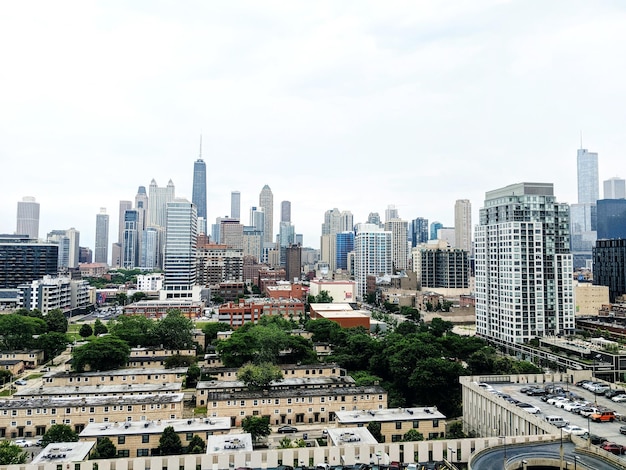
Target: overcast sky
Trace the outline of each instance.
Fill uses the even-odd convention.
[[[576,203],[576,154],[582,130],[583,147],[599,153],[600,180],[626,175],[626,4],[622,1],[378,1],[253,1],[90,2],[8,1],[0,3],[0,158],[1,164],[0,233],[15,232],[17,201],[33,195],[41,205],[40,238],[53,229],[77,228],[81,233],[81,246],[94,247],[95,220],[101,206],[111,215],[110,242],[116,241],[119,199],[133,200],[139,185],[148,186],[153,177],[161,187],[173,179],[177,195],[191,199],[193,163],[199,154],[199,135],[203,133],[203,156],[207,164],[209,222],[230,212],[230,191],[241,190],[243,223],[248,223],[249,206],[258,204],[259,191],[268,183],[274,194],[276,232],[282,199],[292,201],[292,220],[305,245],[318,247],[323,212],[334,207],[354,212],[355,222],[365,221],[369,212],[383,213],[388,204],[395,204],[404,220],[421,216],[452,226],[455,199],[470,198],[475,216],[488,190],[523,181],[553,182],[558,201]]]

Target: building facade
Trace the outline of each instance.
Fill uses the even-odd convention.
[[[626,238],[626,199],[606,199],[597,201],[597,239],[611,239]]]
[[[469,286],[469,253],[465,250],[454,248],[450,248],[446,241],[436,241],[422,244],[412,250],[413,262],[413,269],[417,275],[417,282],[424,288],[434,288],[467,289]]]
[[[106,209],[101,207],[100,213],[96,215],[95,251],[95,262],[107,264],[108,262],[109,227],[109,217],[106,213]]]
[[[58,257],[59,245],[52,243],[41,243],[24,235],[0,235],[0,289],[17,288],[19,284],[27,283],[45,276],[56,274],[58,269]]]
[[[604,199],[622,199],[626,198],[626,180],[617,177],[613,177],[603,182],[604,194]]]
[[[569,251],[569,213],[567,204],[557,202],[551,183],[518,183],[486,193],[484,206],[480,211],[480,225],[476,226],[475,241],[475,273],[476,319],[477,334],[493,341],[505,343],[523,343],[538,336],[564,334],[571,334],[574,330],[574,310],[572,276],[572,257]]]
[[[206,220],[207,222],[207,194],[206,189],[207,185],[206,180],[206,164],[202,158],[202,148],[200,142],[200,149],[199,158],[194,162],[192,194],[192,202],[196,207],[197,213],[197,217],[202,219],[204,221],[204,225],[198,229],[200,233],[207,233]]]
[[[392,238],[392,232],[383,230],[379,226],[372,224],[358,224],[355,239],[355,279],[357,283],[357,297],[362,300],[365,298],[367,282],[367,276],[372,275],[393,274],[393,266],[392,249],[393,245]]]
[[[21,235],[27,235],[29,238],[37,240],[39,237],[39,228],[40,206],[36,201],[34,197],[27,196],[17,203],[17,221],[16,234]]]
[[[165,275],[164,285],[165,299],[192,299],[192,289],[196,284],[196,261],[197,239],[197,215],[195,205],[184,199],[178,199],[167,204],[167,218],[164,265]]]
[[[413,248],[417,246],[422,243],[426,243],[429,239],[429,226],[428,219],[419,217],[412,220],[411,225],[411,247]]]
[[[273,229],[273,194],[269,186],[265,185],[262,190],[259,196],[259,207],[263,210],[264,216],[264,243],[273,243],[273,238],[274,234]]]
[[[455,207],[455,242],[454,247],[463,250],[467,252],[471,252],[472,244],[471,245],[472,236],[471,202],[467,199],[456,200]]]
[[[626,294],[626,239],[601,239],[596,242],[596,246],[593,250],[593,267],[594,277],[593,281],[594,285],[608,286],[610,302],[614,303],[618,297]]]

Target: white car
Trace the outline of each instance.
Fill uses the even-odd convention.
[[[537,414],[542,413],[540,409],[530,404],[524,403],[520,403],[522,404],[517,404],[517,406],[526,411],[533,414]]]
[[[24,439],[19,439],[15,441],[15,444],[19,446],[20,447],[29,447],[34,445],[34,443],[32,441]]]
[[[563,407],[564,410],[571,412],[576,412],[577,410],[586,406],[585,404],[578,402],[572,402],[565,404]]]
[[[620,394],[611,398],[612,401],[617,402],[626,402],[626,394]]]
[[[553,405],[560,401],[569,400],[565,397],[552,397],[547,400],[547,403]]]
[[[562,428],[563,432],[574,435],[583,435],[589,432],[588,431],[588,430],[575,425],[567,425]]]

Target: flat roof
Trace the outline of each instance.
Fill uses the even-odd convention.
[[[339,384],[351,385],[355,383],[354,379],[349,376],[334,377],[324,376],[317,376],[315,377],[293,377],[287,378],[277,381],[272,381],[269,387],[287,387],[296,388],[310,386],[319,386]],[[242,381],[236,380],[227,380],[223,381],[218,380],[198,382],[196,387],[198,390],[205,389],[209,390],[230,389],[236,388],[247,389],[247,387]]]
[[[230,430],[231,426],[230,417],[212,417],[208,418],[178,419],[170,420],[125,421],[116,423],[107,422],[97,423],[89,423],[80,434],[80,438],[93,437],[125,435],[152,434],[162,434],[165,428],[171,426],[177,433],[188,432],[196,432],[201,433]]]
[[[355,423],[353,424],[375,421],[379,422],[398,421],[423,420],[442,419],[447,418],[434,407],[397,408],[386,409],[366,410],[338,411],[334,412],[339,423]]]
[[[82,377],[120,376],[144,375],[165,374],[186,374],[188,367],[181,367],[172,369],[160,368],[130,368],[118,369],[107,371],[99,371],[77,372],[68,371],[56,372],[50,372],[44,375],[45,378],[59,378]]]
[[[378,444],[377,440],[372,435],[367,429],[366,427],[343,427],[341,428],[328,428],[328,437],[334,446],[352,445],[371,444]]]
[[[253,450],[251,434],[247,433],[241,434],[217,435],[209,436],[207,440],[207,448],[206,453],[209,454],[224,452],[232,453],[233,452],[249,452]]]
[[[94,440],[90,442],[84,441],[79,441],[77,442],[70,442],[52,443],[47,446],[32,460],[31,464],[62,463],[84,461],[87,457],[95,444]]]
[[[344,311],[319,311],[315,310],[315,312],[324,318],[328,319],[337,318],[369,318],[370,316],[365,312],[360,310]]]
[[[118,405],[151,404],[177,403],[183,401],[184,393],[171,393],[169,394],[122,395],[81,397],[52,397],[12,399],[0,400],[0,409],[16,409],[70,407],[95,406]]]
[[[350,385],[345,387],[304,388],[288,389],[271,388],[266,392],[244,390],[236,391],[225,391],[217,390],[213,392],[209,390],[208,400],[256,399],[261,400],[265,399],[284,398],[293,398],[305,396],[324,396],[367,395],[386,395],[386,390],[379,386],[373,386],[355,387]]]
[[[310,308],[316,312],[335,311],[354,311],[354,310],[349,303],[310,303]]]
[[[141,394],[174,393],[182,391],[182,382],[174,382],[175,383],[152,384],[154,383],[136,384],[102,385],[58,386],[45,385],[38,387],[32,387],[20,390],[13,395],[15,397],[24,397],[29,396],[36,397],[40,396],[69,395],[101,395],[105,394],[126,395]]]

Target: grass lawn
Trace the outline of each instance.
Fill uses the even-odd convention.
[[[15,392],[8,389],[0,391],[0,396],[3,397],[10,396]]]
[[[32,373],[34,374],[30,374],[25,378],[28,379],[34,379],[39,378],[43,376],[43,373]]]
[[[198,407],[194,408],[194,416],[205,416],[207,412],[207,407],[205,406],[201,407]]]

